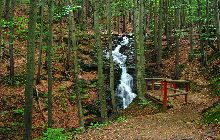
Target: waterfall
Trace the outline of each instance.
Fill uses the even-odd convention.
[[[128,106],[136,96],[137,95],[132,92],[133,84],[133,77],[129,74],[127,72],[127,68],[125,63],[126,63],[127,56],[126,56],[119,52],[121,47],[128,47],[127,45],[129,44],[129,40],[125,35],[122,39],[122,40],[112,52],[113,60],[114,62],[118,64],[122,71],[120,82],[117,88],[116,92],[116,96],[122,99],[123,107],[124,109],[128,107]],[[107,54],[107,57],[109,57],[109,54]]]

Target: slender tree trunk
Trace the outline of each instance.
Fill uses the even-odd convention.
[[[180,0],[180,6],[181,4],[180,8],[181,6],[180,10],[181,8],[180,13],[180,18],[181,28],[184,28],[185,24],[185,5],[183,4],[185,4],[184,0]]]
[[[143,13],[142,11],[143,15],[143,34],[145,35],[146,30],[148,23],[147,19],[148,19],[147,13],[148,15],[149,13],[148,14],[147,11],[146,7],[148,7],[147,2],[144,2],[142,8],[143,6]]]
[[[193,27],[192,14],[193,16],[192,12],[192,8],[190,6],[189,8],[189,16],[191,17],[189,22],[191,23],[189,23],[190,29],[190,48],[189,57],[189,61],[192,61],[193,53]],[[189,0],[189,5],[192,5],[192,0]]]
[[[14,24],[11,24],[10,28],[9,26],[10,31],[9,40],[9,48],[10,64],[10,73],[11,85],[14,85],[15,81],[14,80],[14,51],[13,53],[14,47]],[[10,9],[9,14],[10,22],[14,23],[14,14],[15,6],[15,2],[16,1],[12,0],[10,5]]]
[[[70,22],[69,27],[70,25],[71,40],[73,49],[74,57],[74,85],[77,98],[77,104],[78,112],[79,124],[82,129],[84,129],[84,119],[83,121],[84,116],[83,115],[83,111],[81,101],[81,96],[79,84],[78,71],[78,49],[76,41],[76,28],[77,30],[74,17],[74,14],[71,10],[69,17]],[[71,6],[73,3],[73,1],[71,0],[70,1]]]
[[[111,32],[112,26],[112,20],[111,22],[112,18],[111,5],[111,1],[113,0],[107,0],[107,25],[108,37],[109,49],[110,65],[110,82],[111,98],[113,108],[113,112],[116,113],[116,101],[115,97],[116,95],[115,96],[114,80],[115,79],[114,76],[114,65],[112,53],[112,36]]]
[[[176,3],[175,16],[175,40],[176,44],[175,51],[175,79],[179,79],[180,74],[179,63],[179,56],[180,58],[179,53],[179,46],[180,34],[179,36],[180,28],[180,13],[179,0],[176,0],[176,1],[175,5]]]
[[[209,26],[210,22],[208,21],[210,21],[209,16],[209,0],[206,0],[206,26],[207,30],[206,28],[205,42],[205,46],[207,47],[208,46],[209,34]],[[206,64],[205,63],[205,65],[206,65]]]
[[[202,18],[202,13],[201,0],[197,0],[198,9],[197,10],[199,19],[198,24],[199,39],[200,48],[202,55],[202,62],[204,65],[204,59],[205,61],[204,56],[205,58],[204,53],[205,55],[204,45],[202,39],[202,28],[201,30],[202,26],[202,20],[201,22]]]
[[[123,10],[122,13],[123,15],[122,16],[123,24],[122,33],[125,33],[126,31],[126,10]]]
[[[84,26],[84,20],[83,22],[84,16],[84,0],[80,0],[82,1],[79,1],[79,4],[81,7],[78,12],[78,17],[79,25],[82,31]]]
[[[98,93],[100,102],[101,112],[101,117],[103,122],[106,122],[108,119],[107,114],[107,110],[106,99],[104,91],[104,83],[103,66],[103,50],[101,42],[100,26],[99,21],[99,10],[100,2],[97,0],[95,0],[94,3],[94,21],[95,31],[96,41],[96,45],[98,48],[98,66]]]
[[[159,8],[159,16],[158,31],[158,41],[157,56],[157,66],[159,70],[161,64],[162,58],[162,30],[163,26],[162,28],[163,24],[162,25],[163,17],[162,19],[163,15],[162,9],[163,7],[163,2],[162,0],[158,1],[160,2],[159,5],[160,5]]]
[[[39,52],[38,65],[37,76],[36,80],[36,84],[39,84],[41,79],[41,74],[42,60],[42,52],[43,38],[43,31],[44,33],[43,28],[44,25],[43,24],[44,10],[45,0],[41,0],[41,8],[40,13],[41,11],[40,16],[40,21],[41,19],[40,23],[41,27],[40,25],[40,33],[39,48]]]
[[[3,54],[2,55],[3,52],[3,47],[2,42],[3,38],[2,31],[2,25],[0,25],[0,63],[1,61],[3,57],[2,58]],[[2,20],[2,16],[3,4],[3,0],[0,0],[0,23]]]
[[[170,41],[170,45],[171,47],[174,41],[174,37],[173,32],[175,27],[173,21],[171,22],[169,22],[169,29]],[[172,11],[170,12],[169,13],[169,17],[170,21],[174,19],[175,19],[175,14],[174,13],[176,12]],[[168,4],[169,7],[175,7],[175,4],[173,0],[170,0]]]
[[[6,0],[5,4],[4,17],[7,21],[9,19],[10,9],[10,4],[11,0]]]
[[[52,73],[52,54],[53,38],[53,14],[54,2],[55,1],[51,0],[49,2],[48,9],[49,7],[49,14],[48,16],[49,20],[48,37],[48,41],[47,56],[48,72],[48,127],[51,128],[52,126],[52,83],[53,85],[52,80],[53,82]]]
[[[165,0],[165,29],[166,37],[167,45],[168,49],[170,45],[170,41],[169,28],[169,14],[168,9],[169,11],[169,5],[168,7],[169,0]]]
[[[86,16],[89,17],[90,17],[90,0],[86,0]]]
[[[155,1],[154,4],[154,12],[153,10],[154,16],[154,48],[156,52],[157,50],[158,42],[157,44],[158,38],[158,34],[157,36],[158,30],[158,26],[157,15],[158,17],[157,12],[157,1]]]
[[[27,57],[27,74],[26,78],[25,95],[25,100],[24,119],[24,125],[25,129],[24,134],[24,140],[32,140],[32,115],[33,97],[34,81],[35,63],[35,57],[34,59],[35,51],[35,33],[36,23],[37,7],[36,9],[37,4],[37,0],[30,0],[30,11],[29,15],[28,34],[28,38]]]
[[[117,29],[119,35],[120,33],[120,17],[121,16],[117,15]]]
[[[70,24],[71,24],[69,20],[69,22],[68,25],[69,23],[68,29],[69,27],[68,38],[68,43],[66,51],[66,62],[65,66],[66,70],[69,70],[70,66],[70,62],[71,52],[71,36],[72,32],[71,34]]]
[[[219,6],[219,2],[220,4],[219,0],[214,0],[215,5],[214,3],[215,7],[214,6],[215,10],[214,8],[215,22],[216,28],[217,40],[217,48],[220,52],[220,12],[218,8]]]

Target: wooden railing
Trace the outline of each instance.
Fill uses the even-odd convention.
[[[161,94],[160,94],[162,97],[163,109],[164,113],[167,109],[167,106],[168,98],[172,97],[176,98],[176,96],[179,96],[184,95],[185,97],[185,101],[187,104],[187,98],[190,86],[189,87],[190,81],[184,80],[175,80],[164,78],[145,78],[146,82],[146,83],[147,90],[149,86],[153,87],[151,89],[153,94],[155,94],[155,87],[159,87],[160,91],[161,89]],[[185,89],[181,89],[177,86],[183,86],[184,88]],[[173,91],[173,93],[169,92],[167,91]]]

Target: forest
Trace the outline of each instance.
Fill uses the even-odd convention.
[[[220,139],[220,0],[0,0],[0,139],[5,140],[73,140],[150,140],[215,140]]]

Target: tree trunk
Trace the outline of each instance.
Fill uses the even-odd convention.
[[[0,61],[1,63],[3,56],[2,58],[3,54],[3,47],[2,43],[3,39],[2,32],[2,27],[0,24]],[[3,0],[0,0],[0,21],[2,21],[2,14],[3,4]]]
[[[189,57],[189,61],[192,61],[193,55],[193,23],[192,19],[191,17],[189,23],[190,22],[189,24],[190,28],[190,48]],[[189,16],[192,17],[193,13],[192,15],[192,9],[193,8],[189,7]],[[189,5],[192,5],[192,0],[189,0]]]
[[[140,30],[139,28],[140,47],[139,45],[140,49],[140,70],[141,74],[140,79],[141,77],[140,81],[141,79],[141,94],[139,94],[141,98],[144,98],[144,95],[146,91],[145,82],[145,54],[144,56],[145,52],[144,37],[145,33],[144,31],[145,27],[144,24],[145,26],[144,20],[145,22],[144,18],[146,18],[145,13],[144,0],[141,0],[140,3],[140,10],[139,8],[140,13],[139,11],[140,17],[139,15],[140,19],[139,19],[140,21],[139,22],[140,26],[139,24]]]
[[[117,109],[116,111],[116,101],[115,97],[116,97],[115,93],[114,80],[115,79],[114,76],[114,65],[112,53],[112,36],[111,32],[112,26],[112,20],[111,22],[112,18],[111,5],[111,1],[113,0],[107,0],[107,25],[108,37],[109,49],[110,65],[110,86],[111,94],[111,98],[113,109],[113,113],[116,113]]]
[[[68,38],[68,44],[66,50],[66,61],[65,66],[66,70],[69,70],[70,66],[70,62],[71,52],[71,33],[72,35],[70,28],[70,24],[71,24],[69,19],[69,23],[67,24],[69,24],[68,29],[69,27]]]
[[[123,10],[122,12],[123,16],[122,19],[123,17],[122,21],[123,19],[123,24],[122,33],[125,33],[126,31],[126,10]]]
[[[49,20],[48,37],[48,41],[47,56],[48,72],[48,127],[51,128],[52,126],[52,80],[53,82],[52,73],[52,54],[53,38],[53,14],[54,2],[55,1],[51,0],[49,2],[48,8],[49,8],[48,14],[49,14],[48,16]]]
[[[155,0],[154,5],[154,12],[153,10],[154,16],[154,48],[157,53],[157,49],[158,43],[157,44],[158,38],[157,34],[158,32],[158,28],[157,15],[158,17],[157,12],[157,3]]]
[[[168,6],[169,0],[165,0],[165,30],[166,36],[167,46],[169,49],[170,45],[170,41],[169,28],[169,14],[168,9],[169,11],[169,4]]]
[[[10,28],[9,26],[10,31],[9,40],[9,48],[10,64],[10,75],[11,85],[14,85],[15,81],[14,80],[14,51],[13,53],[14,47],[14,24],[11,24]],[[10,22],[13,23],[14,23],[14,14],[15,6],[15,2],[16,1],[12,0],[10,4],[10,8],[11,7],[9,12],[10,14],[9,13]]]
[[[162,58],[162,30],[163,26],[162,28],[163,23],[162,25],[163,18],[163,14],[162,10],[163,6],[163,1],[161,0],[159,2],[160,7],[159,5],[159,16],[158,31],[158,41],[157,56],[157,66],[159,70],[161,64]]]
[[[143,55],[142,57],[144,49],[143,44],[143,2],[142,0],[138,2],[137,0],[134,0],[134,31],[135,36],[136,56],[136,79],[137,91],[138,97],[142,99],[144,98],[143,85],[143,63],[144,65]]]
[[[176,1],[175,5],[176,3],[175,16],[175,40],[176,44],[175,49],[175,77],[173,78],[178,79],[179,79],[180,74],[179,63],[179,56],[180,58],[179,53],[179,47],[180,31],[180,13],[179,0],[176,0]]]
[[[11,0],[6,0],[5,5],[4,13],[4,17],[7,21],[9,18],[10,10],[10,6]]]
[[[89,17],[90,17],[90,0],[86,0],[86,16]]]
[[[83,22],[84,16],[84,0],[80,0],[82,1],[79,1],[79,5],[82,7],[78,10],[78,23],[80,27],[81,30],[83,30],[84,24],[84,20]]]
[[[184,0],[180,0],[181,7],[180,10],[181,8],[180,13],[180,18],[181,28],[184,28],[185,24],[185,1]]]
[[[106,122],[108,120],[107,115],[107,110],[106,99],[104,91],[104,83],[103,66],[103,50],[101,40],[100,30],[99,19],[99,8],[100,4],[98,0],[95,0],[94,3],[94,22],[95,30],[96,44],[98,53],[98,93],[100,102],[101,112],[101,117],[103,122]]]
[[[216,27],[217,41],[217,48],[220,52],[220,12],[218,8],[219,6],[219,2],[220,4],[219,0],[215,0],[214,2],[215,8],[214,6],[215,10],[214,8],[215,22]]]
[[[40,15],[40,32],[39,47],[39,52],[38,65],[38,69],[37,73],[36,84],[39,84],[41,79],[41,74],[42,60],[42,52],[43,38],[43,31],[44,33],[43,28],[44,25],[43,24],[44,10],[45,0],[41,0],[41,4]]]
[[[33,97],[34,80],[35,64],[35,57],[34,59],[35,53],[35,34],[37,11],[37,7],[36,9],[37,4],[37,0],[30,0],[30,10],[29,17],[28,32],[27,59],[27,68],[26,72],[27,72],[26,80],[25,93],[25,100],[24,119],[24,124],[25,128],[24,135],[24,140],[32,140],[32,135],[31,137],[32,131],[31,133],[32,125],[32,115]]]
[[[76,28],[77,30],[74,18],[74,14],[71,10],[69,17],[70,22],[69,22],[71,36],[71,40],[73,49],[74,57],[74,85],[77,98],[77,104],[78,112],[79,124],[82,129],[84,129],[84,122],[83,117],[84,119],[83,112],[81,101],[81,97],[79,81],[78,74],[79,74],[78,71],[78,47],[76,41]],[[70,4],[72,5],[73,4],[72,0],[70,0]]]
[[[204,56],[205,53],[204,46],[202,39],[202,20],[201,22],[202,18],[202,13],[201,0],[197,0],[198,9],[197,9],[199,21],[198,20],[198,25],[199,39],[200,50],[202,54],[202,64],[205,64],[204,59],[205,61]]]

